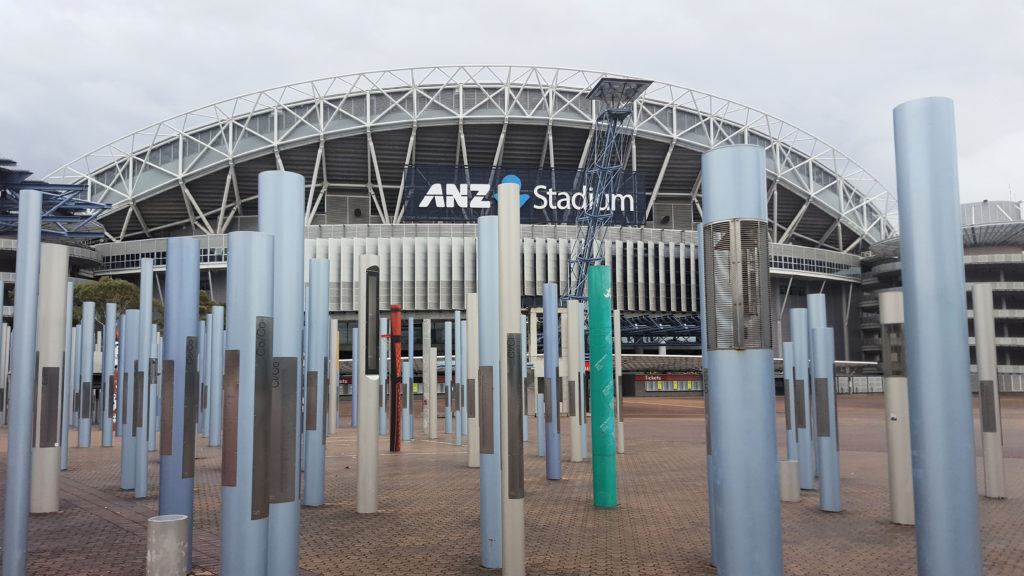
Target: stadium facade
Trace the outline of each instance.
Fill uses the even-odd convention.
[[[454,66],[392,70],[335,77],[278,87],[215,103],[149,126],[76,159],[48,176],[51,182],[87,184],[89,199],[114,205],[101,219],[106,238],[91,246],[97,259],[92,275],[137,276],[140,257],[155,257],[160,290],[167,237],[186,235],[200,238],[202,285],[217,300],[225,299],[226,233],[256,228],[257,174],[268,169],[302,173],[306,182],[307,256],[331,259],[331,314],[344,323],[355,320],[355,268],[360,253],[376,253],[382,258],[382,306],[399,303],[413,318],[449,318],[464,305],[466,293],[475,291],[475,216],[486,212],[501,175],[514,173],[523,179],[523,304],[538,307],[543,283],[558,282],[564,294],[575,227],[574,212],[588,197],[578,183],[593,148],[602,103],[586,99],[589,91],[605,74],[589,71],[517,66]],[[686,326],[698,312],[697,232],[701,219],[701,153],[716,147],[742,143],[765,147],[776,357],[788,332],[788,308],[804,306],[806,293],[827,293],[830,325],[836,327],[837,359],[859,360],[864,350],[859,313],[863,308],[862,252],[897,237],[896,198],[853,160],[805,131],[768,114],[716,96],[655,81],[633,104],[625,173],[635,195],[616,200],[627,216],[609,228],[602,249],[612,269],[614,305],[639,328],[631,348],[649,352],[659,345],[681,352],[700,350],[696,338],[659,338],[661,322]]]

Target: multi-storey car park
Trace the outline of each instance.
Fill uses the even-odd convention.
[[[202,285],[217,300],[225,299],[226,233],[256,228],[257,173],[278,168],[302,174],[306,181],[307,256],[331,259],[330,302],[334,318],[354,323],[353,270],[361,253],[377,253],[382,259],[382,305],[399,304],[415,318],[449,318],[465,305],[465,293],[475,291],[475,225],[469,217],[424,223],[416,202],[434,185],[463,184],[485,201],[494,192],[493,179],[479,174],[530,172],[565,193],[574,194],[572,174],[584,169],[592,149],[601,105],[586,95],[605,74],[581,70],[508,66],[453,66],[391,70],[333,77],[273,88],[205,106],[144,128],[70,162],[47,177],[52,182],[86,184],[88,198],[114,205],[98,220],[105,227],[104,240],[91,245],[99,262],[93,275],[136,276],[140,257],[155,257],[160,292],[167,237],[186,235],[200,238]],[[830,325],[836,328],[837,359],[861,360],[862,257],[869,247],[897,237],[896,198],[853,160],[805,131],[770,115],[720,97],[655,81],[633,102],[626,168],[642,189],[641,227],[611,226],[603,246],[613,277],[613,303],[627,321],[627,351],[653,352],[663,346],[674,354],[699,353],[696,231],[701,221],[701,153],[721,145],[748,143],[765,147],[776,357],[788,335],[788,308],[804,306],[806,293],[827,293]],[[564,294],[575,222],[564,216],[545,216],[523,225],[523,305],[538,307],[543,283],[557,281]],[[634,369],[670,372],[696,368],[691,361],[640,363]]]

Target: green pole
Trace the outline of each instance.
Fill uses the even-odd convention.
[[[593,475],[594,505],[600,507],[617,507],[616,472],[615,427],[613,407],[614,398],[613,394],[614,376],[610,271],[609,266],[591,266],[588,270],[589,334],[591,387],[591,436]]]

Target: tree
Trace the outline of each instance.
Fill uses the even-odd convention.
[[[102,304],[108,302],[117,303],[117,316],[123,314],[126,310],[139,308],[139,286],[125,280],[108,277],[102,277],[96,282],[85,283],[75,286],[73,302],[73,324],[81,323],[81,306],[83,302],[90,301],[97,303],[97,313],[101,314]],[[200,290],[198,312],[200,316],[211,313],[213,306],[223,305],[211,299],[204,291]],[[164,315],[164,305],[159,299],[153,299],[153,322],[157,324],[159,329],[163,331]]]

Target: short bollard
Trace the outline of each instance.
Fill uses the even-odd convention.
[[[795,460],[780,460],[778,463],[779,468],[780,490],[781,501],[788,502],[798,502],[800,498],[799,473],[799,461]]]
[[[188,537],[188,516],[181,514],[172,514],[152,517],[148,519],[147,528],[147,549],[146,572],[147,576],[184,576],[190,571],[187,565]]]

